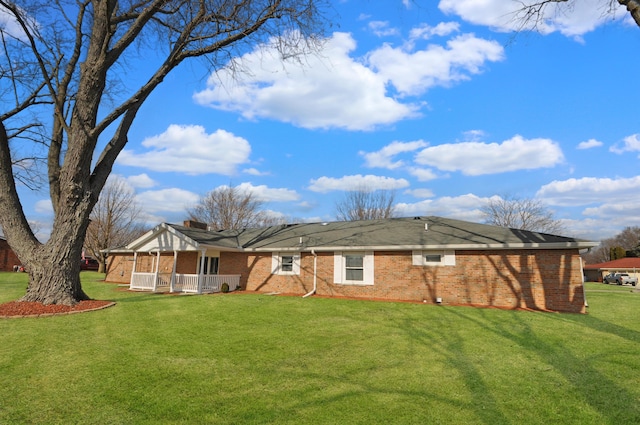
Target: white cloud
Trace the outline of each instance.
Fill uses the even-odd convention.
[[[367,152],[361,151],[358,153],[365,158],[365,166],[372,168],[375,167],[390,169],[395,169],[404,165],[404,161],[393,161],[394,157],[402,153],[411,152],[428,145],[427,143],[421,140],[410,142],[403,142],[395,141],[384,147],[380,150],[375,152]]]
[[[417,189],[407,190],[403,193],[411,195],[417,198],[432,198],[434,195],[433,191],[429,189],[423,188],[419,188],[421,189]]]
[[[336,32],[326,42],[325,48],[320,54],[306,57],[302,63],[296,59],[283,61],[275,49],[263,45],[209,77],[206,89],[195,94],[194,99],[197,103],[218,109],[237,112],[247,119],[266,118],[290,123],[305,128],[343,128],[349,130],[369,130],[417,116],[421,104],[400,101],[387,92],[391,85],[404,95],[420,95],[433,86],[444,85],[467,79],[473,74],[479,73],[486,62],[502,60],[504,48],[495,42],[481,39],[469,34],[460,35],[446,42],[446,46],[430,45],[424,50],[413,51],[413,42],[398,48],[384,45],[366,55],[366,61],[351,56],[357,45],[351,34]],[[445,24],[432,30],[443,34],[452,31],[452,24]],[[250,71],[240,78],[235,70],[239,67]]]
[[[369,29],[371,30],[373,34],[379,37],[384,37],[388,36],[399,35],[398,29],[389,26],[389,22],[385,21],[370,21],[368,24]]]
[[[20,40],[24,42],[28,42],[28,37],[14,16],[4,8],[0,8],[0,29],[9,36]],[[40,26],[29,13],[22,8],[16,5],[19,10],[24,13],[22,18],[26,18],[26,24],[33,29],[36,29]]]
[[[118,159],[118,164],[147,168],[155,171],[170,172],[179,172],[192,175],[207,174],[214,174],[231,175],[235,173],[237,166],[247,162],[251,151],[250,143],[244,139],[224,130],[219,130],[210,134],[206,133],[204,127],[196,125],[185,126],[173,124],[169,126],[167,130],[162,134],[145,139],[141,144],[151,151],[138,154],[131,150],[123,150]]]
[[[271,174],[268,172],[262,172],[259,170],[255,168],[246,168],[248,169],[244,169],[243,172],[244,173],[255,176],[263,176]]]
[[[421,39],[429,39],[434,36],[445,36],[455,32],[459,31],[460,24],[457,22],[441,22],[434,27],[427,24],[422,24],[418,27],[410,29],[410,37],[412,40]]]
[[[185,190],[177,188],[171,188],[159,190],[142,192],[137,195],[136,199],[146,213],[169,212],[185,212],[186,216],[186,209],[198,202],[199,198],[198,194]]]
[[[482,198],[472,194],[467,194],[455,197],[443,197],[436,199],[431,199],[425,200],[415,203],[400,203],[395,205],[395,209],[399,216],[416,216],[431,215],[454,218],[475,222],[482,222],[483,218],[480,208],[488,202],[489,198]]]
[[[553,205],[566,206],[574,206],[594,204],[598,204],[613,205],[617,203],[628,204],[637,199],[637,195],[640,190],[640,176],[628,178],[604,178],[588,177],[577,179],[574,178],[562,181],[554,181],[541,187],[537,192],[536,197],[545,199],[546,202]]]
[[[240,79],[231,67],[224,68],[209,78],[207,89],[195,94],[194,98],[197,103],[218,109],[237,112],[247,119],[265,118],[288,122],[304,128],[344,128],[350,130],[369,130],[380,125],[388,125],[415,115],[418,107],[401,103],[386,95],[385,79],[348,55],[355,49],[356,44],[351,35],[344,33],[334,33],[320,55],[306,57],[303,64],[294,59],[282,61],[277,52],[264,46],[242,56],[240,66],[252,72]]]
[[[322,177],[311,181],[311,184],[308,189],[315,192],[326,193],[332,191],[343,191],[358,190],[362,189],[370,191],[381,190],[393,190],[403,188],[409,186],[409,182],[404,179],[396,179],[388,177],[371,175],[359,175],[344,176],[340,178]]]
[[[494,174],[512,171],[552,167],[562,162],[564,157],[559,145],[551,140],[542,138],[527,139],[517,135],[512,138],[501,143],[466,142],[451,144],[445,144],[429,147],[416,154],[416,163],[424,165],[428,165],[446,171],[459,171],[466,175],[475,175]]]
[[[144,189],[153,187],[157,185],[157,182],[150,178],[146,173],[142,173],[142,174],[126,177],[127,182],[134,188],[140,188]]]
[[[600,0],[582,0],[578,6],[571,2],[567,3],[561,2],[548,2],[542,17],[534,28],[533,21],[523,27],[521,8],[523,3],[533,4],[533,1],[525,2],[520,2],[500,0],[441,0],[439,4],[440,10],[448,14],[454,14],[471,23],[488,26],[498,31],[508,32],[513,31],[535,29],[544,34],[558,31],[564,35],[571,37],[577,37],[591,31],[611,19]],[[623,15],[625,10],[621,7],[616,7],[617,16]]]
[[[415,167],[410,167],[408,171],[412,175],[422,182],[427,181],[433,180],[439,177],[438,175],[430,169]]]
[[[595,147],[599,147],[603,145],[603,142],[601,142],[595,139],[589,139],[578,144],[577,149],[582,149],[580,150],[595,148]]]
[[[282,188],[270,188],[265,185],[261,185],[255,186],[248,182],[246,182],[236,186],[240,191],[253,194],[257,200],[264,202],[284,202],[295,201],[300,198],[299,194],[294,190]]]
[[[45,199],[47,200],[42,200],[38,201],[35,203],[34,208],[35,212],[39,213],[40,214],[53,214],[53,208],[52,203],[50,199]]]
[[[501,61],[504,56],[504,50],[499,43],[475,37],[473,34],[462,34],[446,42],[446,47],[434,44],[428,46],[425,50],[407,51],[405,47],[395,48],[389,45],[385,45],[369,54],[368,61],[372,68],[388,81],[403,95],[419,95],[436,86],[448,86],[456,82],[470,79],[470,75],[480,73],[483,65],[489,61]]]
[[[626,137],[622,140],[622,145],[618,144],[615,145],[610,148],[610,151],[617,154],[621,154],[625,152],[640,152],[640,132]]]

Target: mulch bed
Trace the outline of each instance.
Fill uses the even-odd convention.
[[[100,300],[88,300],[81,301],[74,306],[59,305],[55,304],[47,305],[37,302],[26,302],[16,301],[0,304],[0,318],[35,317],[72,314],[77,313],[99,310],[115,305],[116,302]]]

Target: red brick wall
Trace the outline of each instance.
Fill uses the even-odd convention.
[[[526,308],[558,311],[585,312],[580,262],[577,250],[498,250],[494,251],[455,251],[456,266],[412,266],[412,252],[374,252],[375,285],[363,286],[334,284],[334,253],[317,253],[317,295],[394,300],[424,301],[434,304],[439,297],[444,305],[469,305],[492,306],[504,308]],[[301,270],[299,275],[271,275],[272,257],[270,253],[247,253],[221,252],[219,274],[241,274],[241,285],[245,290],[303,295],[313,289],[313,254],[301,253]],[[179,253],[178,262],[178,273],[195,273],[197,253]],[[138,257],[138,271],[152,271],[150,257],[144,255]],[[170,261],[167,271],[171,271],[173,256],[166,255],[161,258],[161,272],[166,261]],[[110,272],[108,268],[107,281],[114,281]],[[128,283],[131,271],[123,274]]]
[[[317,260],[317,294],[322,295],[395,300],[425,301],[434,304],[437,298],[442,298],[442,304],[492,306],[506,308],[525,308],[560,311],[585,312],[580,262],[577,250],[512,250],[508,251],[455,251],[456,265],[434,267],[412,266],[412,252],[376,252],[374,261],[375,277],[374,285],[366,286],[333,284],[333,253],[319,253]],[[271,275],[271,254],[222,253],[220,274],[241,274],[242,287],[252,291],[275,292],[303,295],[313,288],[313,256],[309,253],[301,254],[301,273],[297,276]]]
[[[21,265],[20,261],[8,244],[6,240],[0,238],[0,271],[13,271],[13,265]]]

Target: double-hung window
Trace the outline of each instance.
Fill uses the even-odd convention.
[[[353,285],[374,285],[374,257],[373,252],[369,251],[363,252],[334,252],[334,283],[338,284]]]
[[[282,252],[272,253],[272,274],[283,275],[300,275],[300,254],[298,253]]]

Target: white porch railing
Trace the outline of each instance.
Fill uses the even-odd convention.
[[[240,287],[240,275],[204,275],[203,277],[202,292],[211,293],[217,292],[221,292],[221,288],[224,283],[228,283],[229,291],[234,291]]]
[[[137,272],[132,274],[132,278],[130,284],[130,289],[141,290],[149,290],[154,291],[155,273],[143,273]]]
[[[132,277],[130,289],[152,291],[160,289],[170,289],[171,274],[159,274],[156,281],[154,273],[145,273],[135,272]],[[240,275],[203,275],[200,293],[208,293],[221,292],[222,284],[227,283],[230,291],[237,290],[240,286]],[[176,274],[172,292],[198,293],[198,284],[199,274]]]

